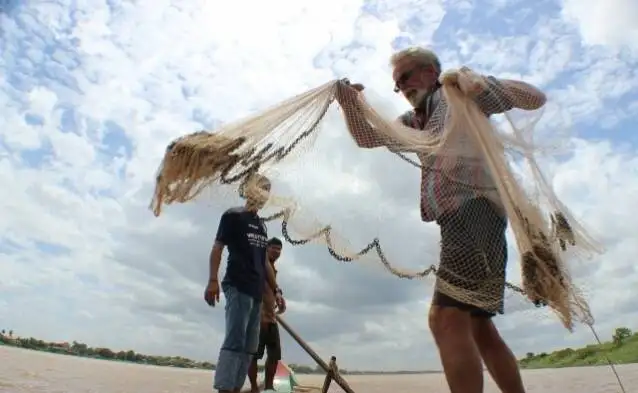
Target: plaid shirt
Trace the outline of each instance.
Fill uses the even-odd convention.
[[[458,157],[452,169],[442,170],[445,158],[441,156],[418,154],[422,164],[421,189],[421,202],[420,207],[422,220],[428,222],[437,220],[441,215],[455,211],[466,201],[482,196],[490,199],[503,209],[497,189],[485,162],[478,158]],[[447,102],[438,88],[426,98],[426,106],[420,110],[406,112],[398,119],[406,126],[420,130],[425,129],[429,122],[441,125],[433,131],[437,133],[442,132],[444,121],[447,111]],[[488,82],[491,88],[480,94],[476,99],[478,105],[487,116],[497,113],[501,113],[512,108],[510,104],[504,105],[504,96],[498,93],[502,88],[494,77],[489,77]],[[493,94],[501,96],[495,98]]]

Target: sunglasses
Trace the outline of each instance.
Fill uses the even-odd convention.
[[[415,72],[426,69],[430,69],[430,66],[418,65],[404,72],[396,79],[394,89],[394,93],[399,93],[402,89],[404,85],[408,82]]]
[[[423,68],[424,67],[418,66],[416,66],[404,72],[396,79],[395,84],[394,91],[395,93],[399,93],[402,89],[402,88],[409,79],[413,76],[415,72]]]

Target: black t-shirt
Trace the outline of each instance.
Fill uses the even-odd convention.
[[[257,214],[249,211],[242,207],[229,209],[222,215],[217,232],[216,239],[227,247],[229,253],[226,272],[222,284],[227,284],[233,286],[240,292],[248,295],[261,302],[266,278],[266,261],[267,233],[265,224]]]

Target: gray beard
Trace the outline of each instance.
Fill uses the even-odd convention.
[[[429,91],[428,89],[420,89],[415,93],[417,94],[412,95],[408,100],[413,107],[413,108],[417,109],[422,105],[423,101],[427,95],[428,95]]]

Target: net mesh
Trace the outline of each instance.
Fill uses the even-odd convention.
[[[244,194],[247,187],[252,187],[254,176],[287,161],[304,146],[310,148],[329,107],[336,101],[340,106],[349,130],[357,145],[364,148],[384,147],[422,170],[422,216],[434,215],[441,229],[440,263],[422,271],[411,272],[396,268],[387,258],[377,237],[361,250],[352,250],[344,236],[339,236],[330,225],[323,225],[297,203],[294,196],[284,197],[271,192],[268,203],[279,211],[265,220],[281,220],[283,234],[288,242],[298,245],[314,241],[324,242],[335,259],[348,262],[372,255],[392,274],[406,279],[436,275],[436,289],[449,297],[494,313],[503,312],[504,289],[508,288],[525,295],[537,306],[549,306],[570,331],[577,321],[593,325],[593,317],[581,292],[572,281],[568,267],[570,259],[587,257],[603,251],[555,194],[535,159],[536,146],[531,135],[532,127],[518,128],[505,112],[513,108],[530,109],[541,106],[538,96],[523,82],[503,81],[482,77],[464,68],[444,73],[440,78],[439,99],[421,126],[384,118],[345,80],[336,80],[294,97],[245,120],[225,125],[213,133],[201,131],[177,139],[168,146],[158,174],[151,208],[158,217],[163,205],[188,202],[207,188],[230,184]],[[508,227],[513,232],[522,272],[522,287],[506,282],[505,275],[507,261],[516,259],[509,256],[505,234]],[[504,113],[510,126],[508,131],[498,130],[486,115]],[[510,165],[514,157],[528,167],[529,179],[519,178]],[[465,94],[473,87],[480,86],[482,92],[477,95]]]

